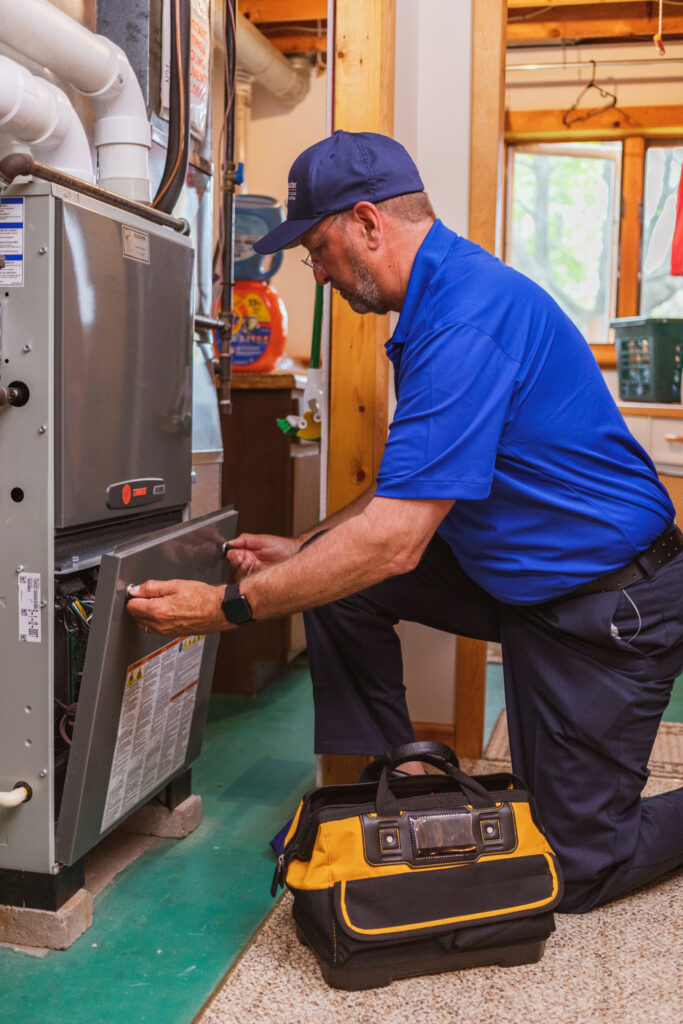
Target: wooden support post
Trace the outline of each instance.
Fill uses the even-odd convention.
[[[492,253],[502,252],[503,161],[506,12],[506,0],[476,0],[473,7],[472,72],[472,115],[471,120],[469,238]],[[457,641],[455,700],[455,742],[458,755],[467,758],[479,758],[482,752],[485,706],[486,672],[486,643],[460,636]]]
[[[640,257],[642,230],[642,212],[644,181],[644,164],[645,142],[644,137],[629,137],[623,141],[622,198],[622,213],[620,231],[619,277],[617,299],[617,314],[620,318],[637,316],[639,311],[640,271]]]
[[[330,389],[330,449],[328,461],[328,512],[333,512],[350,503],[371,485],[378,469],[386,437],[387,419],[388,363],[382,347],[389,336],[389,317],[355,314],[337,292],[332,295]],[[351,131],[369,130],[391,134],[393,129],[393,105],[395,0],[347,0],[336,5],[334,31],[334,85],[333,128]]]
[[[357,315],[337,293],[332,293],[329,402],[330,440],[328,462],[327,512],[331,513],[350,503],[371,485],[378,470],[387,433],[388,364],[383,347],[390,334],[388,316]],[[333,127],[349,131],[375,131],[392,135],[395,25],[395,0],[346,0],[335,5],[334,38]],[[365,758],[321,755],[321,775],[326,784],[354,781]]]

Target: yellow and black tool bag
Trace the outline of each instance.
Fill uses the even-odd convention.
[[[304,796],[291,826],[275,873],[272,892],[285,883],[294,896],[293,911],[298,937],[316,953],[325,980],[333,987],[355,990],[385,985],[397,978],[489,964],[509,966],[539,961],[554,925],[553,910],[563,894],[559,863],[545,836],[533,798],[519,778],[509,773],[470,776],[461,771],[455,754],[444,744],[422,742],[399,747],[368,764],[355,784],[316,787]],[[418,760],[435,766],[441,773],[396,777],[401,763]]]

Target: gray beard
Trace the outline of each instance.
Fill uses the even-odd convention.
[[[345,291],[332,280],[332,285],[348,303],[352,310],[360,314],[370,313],[383,314],[389,312],[389,308],[380,299],[377,285],[372,275],[366,266],[353,252],[347,251],[346,256],[356,276],[357,282],[355,290],[351,292]]]

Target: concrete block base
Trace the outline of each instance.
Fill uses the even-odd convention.
[[[68,948],[92,923],[93,900],[91,894],[83,888],[77,891],[58,911],[39,910],[27,907],[0,906],[0,942],[18,946],[40,947],[55,950]]]
[[[186,837],[198,827],[202,819],[202,801],[200,795],[192,794],[172,811],[158,803],[150,802],[139,809],[120,826],[123,831],[140,835],[151,835],[166,838],[180,839]]]

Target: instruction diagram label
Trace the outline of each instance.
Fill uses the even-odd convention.
[[[127,668],[116,742],[100,832],[105,831],[147,796],[158,790],[166,779],[182,767],[185,761],[196,699],[205,636],[181,637]]]
[[[0,286],[23,286],[24,282],[24,198],[2,197],[0,201],[0,256],[4,257],[5,265],[0,268]]]
[[[19,602],[19,639],[28,642],[41,643],[41,611],[40,607],[41,595],[41,582],[40,573],[23,572],[18,574]]]

